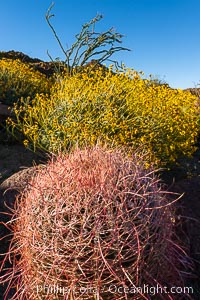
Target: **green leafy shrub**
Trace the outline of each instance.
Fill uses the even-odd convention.
[[[172,89],[166,85],[149,84],[149,80],[143,80],[138,73],[133,70],[126,70],[114,74],[112,69],[106,71],[103,67],[89,73],[85,72],[71,76],[58,77],[49,97],[44,95],[36,95],[31,106],[28,99],[22,99],[20,108],[15,108],[17,119],[16,123],[10,120],[8,124],[14,133],[16,129],[23,133],[25,137],[24,144],[35,149],[38,148],[55,153],[61,150],[67,150],[78,142],[80,146],[87,144],[93,145],[99,140],[112,144],[129,146],[132,150],[142,144],[151,153],[155,160],[164,164],[173,162],[179,157],[192,154],[196,149],[194,145],[199,131],[199,114],[195,105],[196,97],[187,92]]]
[[[32,99],[38,93],[48,93],[50,88],[50,80],[47,79],[45,75],[42,74],[38,71],[33,70],[28,64],[21,62],[18,58],[17,60],[7,59],[4,58],[0,60],[0,100],[5,104],[11,105],[16,102],[22,97],[29,97]]]
[[[14,236],[10,249],[14,249],[10,254],[14,263],[14,269],[6,274],[4,280],[11,280],[10,285],[17,283],[17,292],[12,299],[46,299],[51,300],[64,299],[101,299],[105,300],[136,299],[148,299],[144,291],[133,292],[134,287],[153,286],[179,286],[183,285],[183,271],[187,269],[190,263],[174,236],[174,210],[173,201],[169,199],[169,193],[165,193],[152,167],[148,171],[145,167],[146,155],[136,152],[129,158],[123,150],[97,146],[81,150],[77,148],[70,154],[66,155],[61,154],[55,157],[44,167],[40,167],[27,188],[17,200],[12,222],[13,226]],[[178,299],[182,296],[186,299],[187,295],[165,293],[165,299]],[[160,288],[156,294],[154,299],[163,299],[163,293]]]

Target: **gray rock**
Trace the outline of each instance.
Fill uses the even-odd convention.
[[[5,210],[7,206],[11,207],[12,208],[14,204],[16,196],[27,186],[31,178],[37,171],[42,165],[38,165],[40,166],[35,166],[27,168],[24,169],[14,174],[5,180],[0,184],[0,208],[4,210]]]

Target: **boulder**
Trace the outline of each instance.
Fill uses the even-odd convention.
[[[43,165],[38,165],[40,166],[35,166],[23,169],[9,177],[0,184],[0,210],[7,210],[7,206],[12,208],[14,204],[16,196],[27,186],[31,178],[36,172],[38,168],[42,166]]]
[[[14,117],[15,115],[13,109],[11,108],[7,105],[3,104],[0,102],[0,122],[3,121],[8,117]]]

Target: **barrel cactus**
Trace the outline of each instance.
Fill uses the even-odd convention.
[[[17,292],[12,299],[46,299],[50,300],[61,299],[119,299],[186,299],[187,295],[164,293],[162,289],[169,289],[173,286],[183,286],[183,271],[188,267],[189,261],[185,253],[177,241],[174,233],[175,217],[174,201],[164,189],[153,168],[145,168],[145,153],[135,152],[131,155],[127,155],[123,149],[111,149],[100,146],[81,149],[77,148],[69,154],[60,154],[54,157],[43,167],[38,169],[26,188],[17,200],[12,223],[14,235],[10,249],[14,265],[9,277],[10,286],[17,284]]]

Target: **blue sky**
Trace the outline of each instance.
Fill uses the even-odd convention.
[[[52,22],[65,47],[70,46],[74,41],[74,36],[81,30],[81,25],[95,17],[97,13],[103,14],[103,19],[96,25],[96,31],[102,32],[113,26],[117,32],[125,35],[122,45],[133,50],[130,52],[119,52],[114,58],[137,70],[141,70],[147,75],[152,74],[160,79],[166,81],[172,88],[183,88],[194,87],[200,83],[200,0],[119,0],[75,0],[71,1],[63,0],[54,0],[55,4],[52,12],[55,14]],[[63,59],[62,53],[45,19],[45,15],[48,8],[52,2],[48,0],[1,0],[0,11],[0,51],[5,51],[12,50],[21,51],[32,57],[36,57],[46,61],[49,60],[47,53],[47,49],[54,58],[59,57]]]

